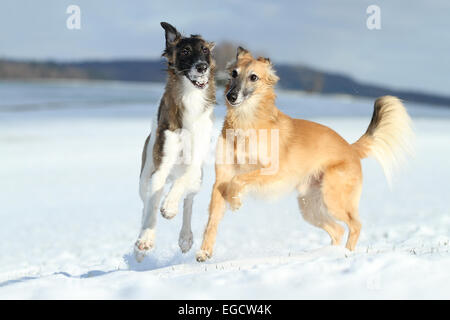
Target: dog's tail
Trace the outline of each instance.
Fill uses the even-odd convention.
[[[375,157],[382,167],[389,183],[391,182],[391,176],[392,172],[404,159],[406,154],[413,154],[413,148],[412,143],[414,135],[411,126],[411,120],[405,108],[402,103],[397,97],[391,96],[383,96],[375,100],[373,116],[366,132],[359,140],[355,142],[352,146],[361,159],[371,156]]]

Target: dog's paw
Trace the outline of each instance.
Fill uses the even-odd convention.
[[[211,256],[206,250],[199,250],[196,254],[196,258],[197,262],[204,262],[208,259],[212,257]]]
[[[175,217],[177,215],[178,211],[178,204],[171,201],[165,201],[163,205],[161,206],[160,211],[163,217],[167,219],[171,219]]]
[[[180,233],[179,239],[178,243],[181,250],[183,254],[188,252],[191,248],[193,244],[193,236],[192,232],[188,232],[190,233]]]
[[[137,262],[141,262],[145,257],[149,250],[150,251],[154,246],[154,231],[149,229],[143,231],[138,239],[135,243],[134,248],[134,252],[135,258]]]
[[[148,250],[143,250],[139,249],[138,244],[137,246],[137,242],[134,247],[134,254],[135,260],[139,263],[141,263],[144,259],[148,252]]]

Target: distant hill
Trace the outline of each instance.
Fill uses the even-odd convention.
[[[0,79],[86,79],[107,80],[164,82],[166,78],[165,68],[166,68],[164,61],[160,60],[155,60],[141,61],[137,60],[109,61],[91,61],[71,63],[37,62],[13,61],[0,59]]]
[[[86,79],[132,81],[164,82],[166,78],[165,65],[164,60],[127,60],[74,62],[66,63],[44,62],[36,62],[5,60],[0,60],[0,79]],[[343,75],[319,71],[308,67],[282,64],[277,64],[275,67],[280,78],[279,86],[284,89],[295,90],[300,90],[313,93],[334,94],[345,94],[372,98],[384,95],[395,95],[406,101],[445,106],[450,107],[450,97],[405,90],[396,90],[358,82],[347,76]],[[219,84],[225,81],[218,76]]]

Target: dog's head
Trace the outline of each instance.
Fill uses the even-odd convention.
[[[169,68],[174,71],[177,75],[186,77],[195,88],[202,89],[206,88],[214,67],[214,62],[211,52],[214,46],[214,43],[205,41],[200,35],[192,35],[189,37],[184,37],[171,25],[165,22],[160,22],[165,31],[166,47],[163,54],[168,60]]]
[[[246,102],[258,103],[259,100],[265,96],[273,93],[273,88],[279,79],[274,70],[271,61],[267,58],[260,57],[256,59],[252,56],[250,52],[239,46],[237,53],[236,60],[228,65],[227,68],[230,78],[226,90],[226,102],[231,107],[237,107],[248,103]]]

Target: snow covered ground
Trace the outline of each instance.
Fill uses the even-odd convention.
[[[450,109],[407,105],[413,118],[417,136],[416,155],[396,177],[391,191],[378,164],[372,159],[363,161],[364,184],[360,208],[363,229],[356,252],[351,253],[342,247],[331,247],[326,233],[309,225],[302,219],[294,195],[270,203],[249,199],[237,213],[228,212],[220,226],[214,258],[204,264],[196,263],[195,256],[207,218],[207,208],[214,175],[212,163],[206,165],[204,186],[195,201],[193,220],[194,246],[188,254],[181,255],[177,243],[181,214],[170,221],[160,218],[157,233],[157,246],[140,265],[132,257],[132,246],[138,233],[141,211],[138,187],[141,148],[149,128],[162,87],[155,85],[88,83],[5,83],[0,83],[0,299],[41,299],[52,298],[153,299],[234,298],[267,299],[334,298],[450,298],[450,209],[448,205],[450,173]],[[366,130],[372,111],[372,101],[337,97],[310,96],[285,92],[279,95],[278,106],[290,115],[310,119],[330,126],[350,141],[354,141]],[[218,104],[216,128],[220,128],[224,107]]]

